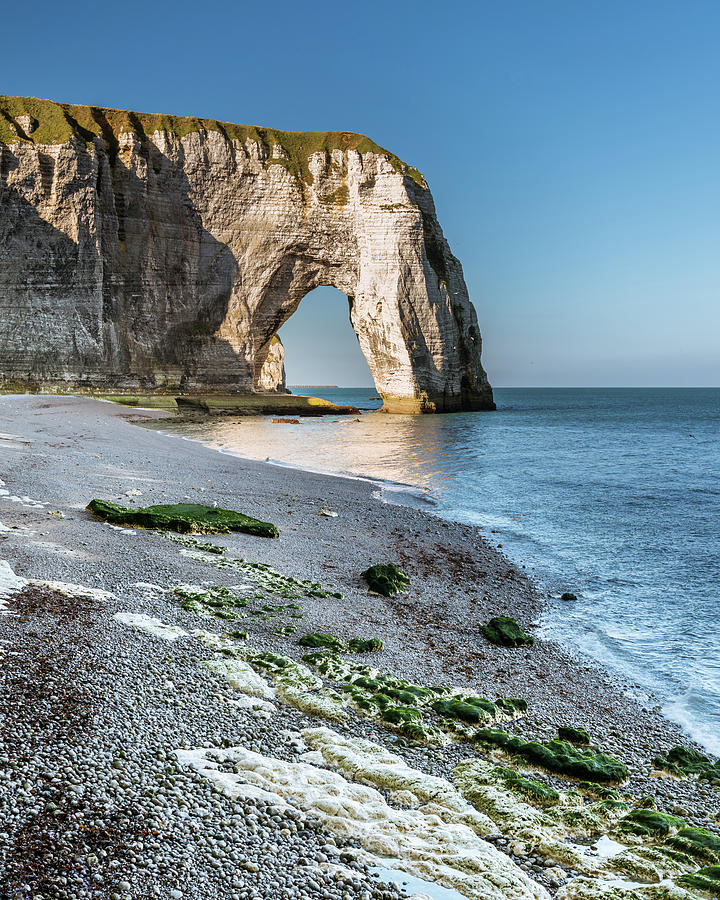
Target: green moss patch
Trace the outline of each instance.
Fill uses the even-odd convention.
[[[233,141],[257,143],[263,147],[269,163],[281,165],[295,178],[309,184],[313,181],[309,166],[310,157],[316,153],[328,154],[335,150],[354,150],[361,154],[373,153],[386,158],[395,171],[410,178],[421,187],[426,187],[425,180],[418,170],[404,163],[396,156],[363,135],[347,132],[291,132],[256,126],[248,126],[192,117],[142,113],[104,108],[56,103],[45,99],[0,95],[0,143],[11,144],[19,142],[37,144],[65,143],[73,139],[88,146],[101,137],[111,149],[117,148],[119,134],[133,134],[142,144],[147,144],[150,135],[159,132],[181,139],[192,133],[205,134],[217,131]],[[38,125],[30,134],[19,129],[13,119],[28,114]],[[275,146],[281,147],[283,157],[273,156]]]
[[[514,793],[518,794],[541,806],[555,805],[560,799],[560,794],[553,788],[538,781],[526,778],[513,769],[502,767],[495,767],[492,774],[496,776],[504,785]]]
[[[558,739],[576,745],[586,746],[591,744],[592,740],[590,735],[586,729],[569,726],[558,726]]]
[[[630,776],[626,766],[613,757],[602,753],[596,753],[590,750],[581,750],[564,741],[552,741],[545,744],[534,741],[526,741],[519,737],[500,730],[482,729],[475,736],[475,740],[485,745],[498,747],[508,753],[521,758],[532,764],[556,773],[602,783],[625,781]]]
[[[172,590],[174,594],[181,602],[181,609],[203,615],[208,615],[227,620],[242,618],[246,615],[242,611],[248,604],[248,599],[237,595],[230,587],[216,586],[207,589],[191,585],[179,585]]]
[[[652,837],[668,835],[686,825],[685,820],[656,810],[648,809],[635,809],[630,812],[617,827],[620,831],[642,837]]]
[[[535,642],[534,637],[525,633],[514,618],[507,616],[499,616],[491,619],[481,630],[485,637],[494,644],[508,648],[513,648],[533,646]]]
[[[693,827],[685,827],[679,829],[676,835],[668,839],[668,844],[676,850],[688,855],[696,860],[713,864],[720,863],[720,837],[705,829]]]
[[[146,528],[184,533],[229,533],[235,531],[263,537],[278,538],[279,532],[275,525],[255,519],[235,511],[195,504],[179,504],[157,505],[136,509],[124,507],[114,503],[93,498],[86,508],[97,518],[115,525]]]
[[[361,653],[378,652],[383,650],[383,643],[381,639],[377,638],[364,639],[358,638],[353,638],[347,642],[347,650],[351,653]]]
[[[410,584],[410,577],[395,564],[376,564],[364,571],[362,575],[372,592],[388,597],[400,592],[405,592]]]
[[[226,548],[206,541],[200,541],[190,535],[167,531],[164,533],[167,538],[173,542],[183,546],[200,550],[204,552],[220,555],[225,553]]]
[[[301,646],[316,650],[325,650],[335,654],[376,652],[383,649],[383,642],[378,638],[363,639],[355,637],[346,643],[333,635],[321,633],[314,633],[303,636],[298,642]],[[321,661],[322,657],[317,657],[317,663]]]
[[[673,747],[666,756],[658,755],[652,760],[656,766],[679,776],[696,775],[700,778],[715,783],[720,783],[720,761],[713,762],[701,753],[693,749],[677,745]]]
[[[497,716],[497,706],[491,701],[477,697],[468,697],[463,699],[455,698],[435,700],[431,705],[434,712],[445,718],[457,719],[470,724],[476,724],[490,720],[494,721]]]
[[[220,570],[232,569],[239,571],[243,577],[253,584],[258,597],[273,594],[287,600],[296,601],[307,597],[314,598],[331,598],[342,599],[342,592],[328,590],[318,583],[310,580],[294,578],[278,571],[268,564],[248,561],[242,558],[217,556],[199,551],[186,550],[181,552],[201,562],[207,563]],[[297,609],[301,607],[290,604],[279,608],[293,608]]]
[[[590,781],[582,781],[576,786],[580,791],[596,799],[603,800],[620,801],[620,793],[615,789]]]
[[[332,635],[320,633],[303,635],[298,642],[301,646],[313,649],[326,649],[338,652],[343,652],[345,646],[342,641]]]
[[[714,897],[720,895],[720,866],[711,866],[699,870],[696,873],[683,875],[678,880],[678,884],[683,887],[711,895]]]

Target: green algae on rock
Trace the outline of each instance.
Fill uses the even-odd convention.
[[[237,557],[219,556],[192,549],[180,550],[181,554],[200,562],[206,563],[220,570],[233,569],[238,571],[254,585],[260,597],[268,593],[280,596],[288,600],[295,601],[308,597],[323,599],[328,598],[342,599],[342,592],[326,590],[321,584],[310,580],[296,578],[282,573],[265,563],[253,562]],[[299,609],[300,607],[287,604],[284,609]],[[290,614],[300,618],[300,614]],[[276,610],[284,607],[275,607]]]
[[[552,805],[559,801],[560,795],[555,789],[536,780],[526,778],[514,769],[503,767],[496,767],[493,771],[506,787],[513,792],[522,795],[531,801],[541,806]]]
[[[347,648],[348,652],[353,653],[361,653],[378,652],[383,650],[383,643],[381,639],[377,638],[362,639],[360,638],[353,638],[348,641]]]
[[[491,619],[481,630],[485,637],[491,642],[499,646],[510,648],[533,646],[535,642],[534,637],[525,633],[514,618],[507,616],[499,616]]]
[[[354,638],[345,643],[333,635],[321,633],[313,633],[302,636],[298,642],[302,646],[314,650],[328,651],[336,654],[377,652],[383,649],[383,642],[378,638],[363,639],[359,638]],[[322,659],[321,655],[310,660],[314,664]]]
[[[491,746],[496,746],[510,754],[524,759],[528,762],[558,774],[599,782],[623,782],[629,777],[629,771],[625,765],[610,755],[589,750],[581,750],[564,741],[552,741],[545,744],[535,741],[527,741],[519,737],[500,730],[482,729],[474,736],[477,742]]]
[[[108,501],[93,499],[86,507],[95,517],[114,525],[137,527],[184,533],[198,533],[207,534],[237,531],[257,536],[276,538],[280,536],[277,526],[231,510],[197,504],[162,504],[136,509],[124,507]]]
[[[312,634],[307,634],[300,638],[298,642],[301,646],[313,649],[326,649],[343,653],[345,646],[341,640],[329,634],[319,633]]]
[[[671,748],[666,756],[658,755],[653,759],[653,763],[660,768],[679,776],[696,775],[700,778],[715,783],[720,783],[720,761],[713,762],[707,757],[692,748],[684,747],[679,745]]]
[[[578,745],[590,745],[592,741],[590,735],[586,729],[569,726],[558,726],[558,736],[559,740]]]
[[[699,891],[714,897],[720,896],[720,866],[712,866],[701,869],[694,873],[682,875],[678,880],[679,885],[694,891]]]
[[[245,614],[239,611],[248,606],[248,598],[240,597],[230,588],[222,586],[214,586],[206,589],[198,586],[182,584],[176,586],[173,590],[173,594],[180,599],[182,609],[202,615],[211,616],[223,619],[232,619],[243,618]]]
[[[661,835],[667,835],[681,828],[686,824],[684,819],[651,809],[635,809],[627,815],[619,826],[619,830],[625,833],[643,837]]]
[[[361,573],[368,584],[370,590],[380,595],[388,597],[400,592],[406,592],[410,582],[410,577],[395,564],[376,564]]]
[[[431,705],[432,710],[444,718],[457,719],[470,724],[474,724],[497,719],[497,708],[493,702],[483,698],[470,696],[462,699],[454,697],[434,701]]]
[[[676,850],[704,863],[716,864],[720,862],[720,837],[707,829],[687,826],[679,829],[676,834],[667,840],[668,844]]]

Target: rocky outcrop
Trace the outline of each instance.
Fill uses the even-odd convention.
[[[286,375],[284,365],[284,348],[279,336],[275,335],[271,340],[267,348],[264,361],[260,354],[255,362],[257,372],[259,365],[259,371],[255,378],[255,390],[263,392],[271,392],[288,393],[286,386]]]
[[[350,320],[387,409],[402,411],[443,411],[492,408],[492,393],[480,361],[481,337],[458,260],[452,255],[438,223],[430,192],[422,175],[362,135],[344,133],[293,133],[196,119],[149,115],[0,96],[0,368],[5,388],[35,386],[50,390],[100,389],[117,391],[226,392],[279,389],[276,332],[297,308],[304,295],[319,285],[333,285],[348,296]]]

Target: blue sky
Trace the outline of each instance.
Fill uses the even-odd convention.
[[[55,3],[13,4],[3,8],[2,93],[48,97],[61,101],[203,116],[295,130],[351,130],[365,133],[425,172],[447,237],[463,265],[485,341],[484,361],[494,385],[720,385],[720,3],[652,0],[510,0],[455,2],[273,3],[242,2],[89,4],[81,1],[70,7]],[[283,330],[291,382],[368,384],[370,379],[347,320],[347,304],[339,293],[329,288],[307,297]]]

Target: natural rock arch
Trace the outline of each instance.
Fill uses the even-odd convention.
[[[290,133],[214,122],[63,105],[26,98],[0,98],[0,316],[0,372],[7,381],[30,382],[49,389],[89,388],[197,392],[266,390],[262,369],[281,353],[273,337],[309,291],[321,285],[334,286],[349,298],[351,322],[386,408],[405,412],[493,408],[492,393],[480,362],[481,338],[459,262],[451,253],[437,221],[430,191],[421,175],[363,136],[344,133]],[[23,125],[29,115],[35,127],[30,135]]]

